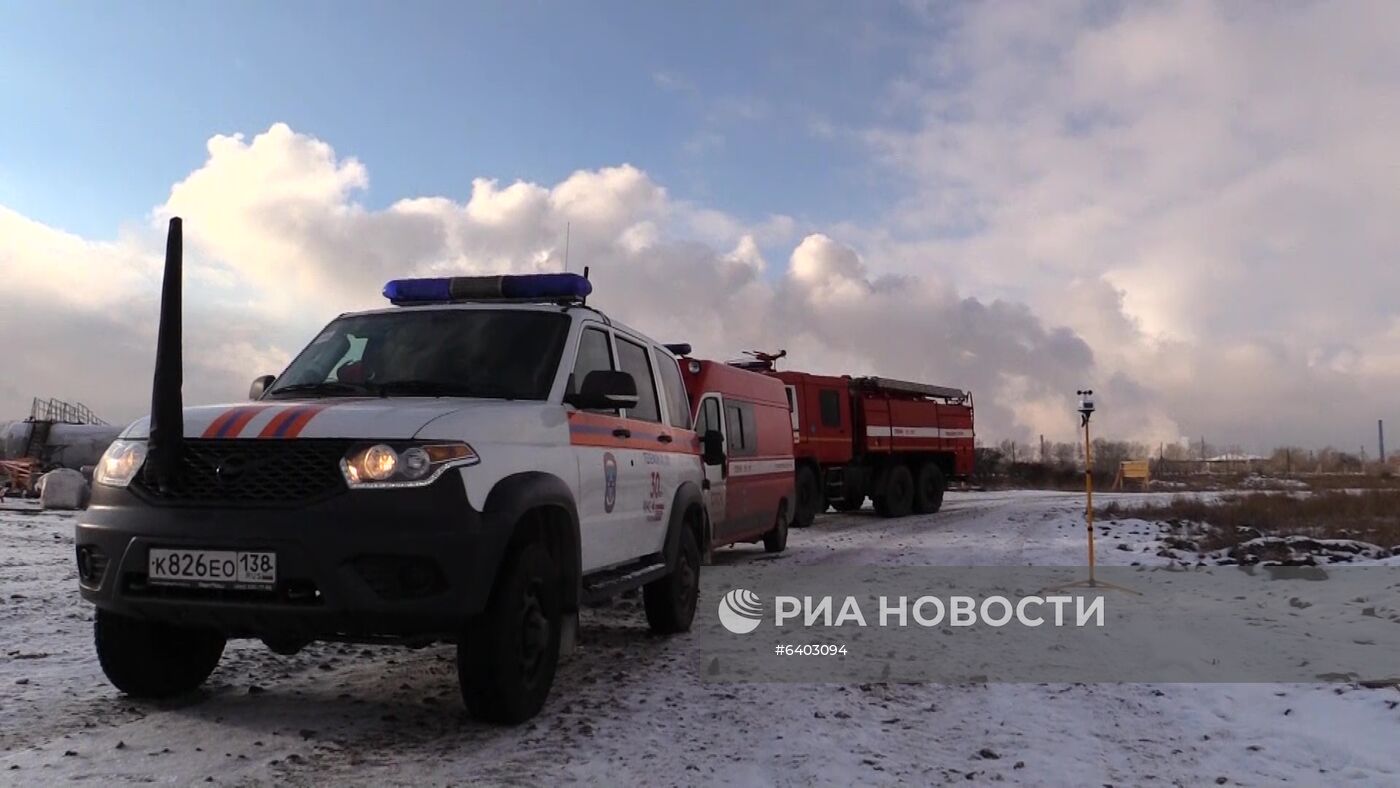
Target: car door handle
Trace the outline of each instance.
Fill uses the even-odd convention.
[[[663,443],[671,443],[674,439],[671,435],[667,434],[658,435],[657,440]]]
[[[612,431],[613,436],[619,438],[630,438],[632,435],[630,429],[624,428],[617,428]]]

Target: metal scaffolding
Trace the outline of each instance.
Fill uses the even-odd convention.
[[[36,422],[53,422],[71,424],[83,424],[108,425],[105,421],[98,417],[86,406],[80,403],[70,403],[55,399],[43,399],[35,397],[33,401],[29,421]]]

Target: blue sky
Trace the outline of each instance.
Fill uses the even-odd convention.
[[[881,211],[889,194],[870,170],[858,132],[866,122],[898,122],[899,107],[889,104],[889,85],[918,50],[899,32],[915,25],[898,6],[882,4],[418,3],[9,3],[0,10],[0,202],[45,223],[91,237],[112,237],[122,221],[138,220],[206,156],[201,143],[215,133],[257,133],[278,120],[312,133],[371,168],[371,188],[361,199],[372,209],[407,195],[466,196],[473,176],[555,183],[574,170],[628,162],[643,168],[680,199],[700,202],[748,220],[787,213],[812,226],[867,218]]]
[[[1159,0],[619,3],[163,2],[95,3],[0,0],[0,279],[11,302],[0,314],[0,331],[43,337],[0,378],[0,418],[39,394],[79,399],[115,416],[144,408],[149,316],[111,308],[146,298],[160,258],[156,211],[179,211],[204,262],[203,303],[228,305],[229,314],[186,335],[205,354],[199,398],[237,398],[252,375],[274,369],[304,342],[307,322],[344,309],[405,271],[521,271],[553,258],[565,229],[630,323],[725,355],[750,347],[787,347],[796,366],[922,379],[976,390],[984,436],[1073,435],[1072,391],[1088,385],[1101,392],[1105,433],[1163,441],[1202,435],[1221,445],[1368,445],[1400,386],[1400,312],[1382,295],[1400,289],[1399,242],[1393,158],[1400,131],[1400,5],[1390,0],[1314,0],[1304,3]],[[471,189],[484,176],[501,188]]]

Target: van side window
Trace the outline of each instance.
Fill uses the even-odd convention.
[[[819,401],[821,422],[824,427],[841,428],[840,396],[839,392],[833,389],[821,389],[819,393]]]
[[[653,346],[653,357],[659,370],[668,411],[668,419],[671,426],[689,430],[690,418],[688,398],[681,378],[678,363],[673,355]]]
[[[727,401],[725,405],[725,420],[728,433],[727,452],[730,456],[752,456],[757,452],[756,428],[753,407],[750,403]]]
[[[601,370],[606,371],[613,369],[612,349],[606,332],[596,328],[585,328],[580,336],[579,348],[571,377],[572,391],[577,392],[589,372]],[[599,412],[616,413],[614,409]]]
[[[628,410],[625,417],[657,423],[661,421],[656,389],[650,361],[646,348],[618,336],[618,352],[621,371],[631,374],[635,381],[638,394],[638,403],[636,407]]]

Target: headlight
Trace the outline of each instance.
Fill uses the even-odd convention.
[[[352,450],[340,463],[347,485],[352,489],[399,488],[425,486],[435,481],[449,468],[473,465],[479,462],[479,457],[471,447],[464,443],[411,444],[395,446],[382,443]]]
[[[108,448],[96,466],[93,476],[95,482],[114,487],[127,487],[143,465],[147,455],[147,444],[145,440],[116,440]]]

